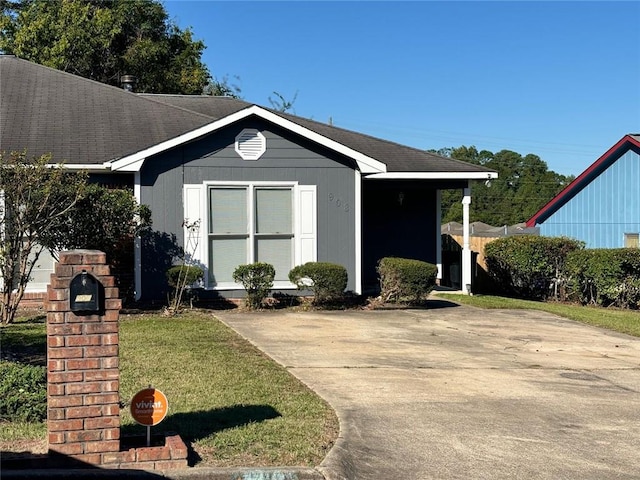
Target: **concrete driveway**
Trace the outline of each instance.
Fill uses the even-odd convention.
[[[341,436],[319,469],[327,479],[640,479],[640,339],[582,325],[540,311],[484,310],[435,300],[431,309],[362,311],[222,313],[216,316],[286,368],[331,404],[340,418]]]

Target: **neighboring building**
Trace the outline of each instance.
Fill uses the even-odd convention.
[[[565,236],[585,242],[587,248],[608,248],[637,247],[640,233],[640,134],[630,134],[625,136],[605,153],[532,217],[526,223],[527,227],[539,226],[541,236]]]
[[[205,289],[213,296],[237,296],[242,290],[230,277],[236,265],[258,261],[272,262],[276,269],[276,289],[293,289],[286,276],[293,266],[309,261],[329,261],[345,266],[349,275],[348,289],[358,293],[377,287],[376,263],[381,257],[393,255],[424,260],[441,266],[440,223],[440,190],[459,189],[468,226],[469,181],[496,178],[498,173],[481,167],[226,97],[136,94],[8,56],[0,56],[0,150],[27,150],[30,156],[51,152],[54,162],[63,162],[66,168],[88,170],[93,180],[130,187],[141,204],[150,205],[154,232],[136,245],[136,290],[138,299],[165,299],[165,271],[175,259],[170,252],[182,246],[205,271]],[[471,258],[467,242],[463,263],[464,280],[470,284]],[[185,220],[201,222],[194,236],[184,226]]]

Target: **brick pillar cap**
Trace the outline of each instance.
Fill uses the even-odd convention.
[[[104,252],[99,250],[85,249],[76,249],[74,250],[68,250],[61,252],[60,251],[60,256],[66,255],[69,254],[103,254]]]

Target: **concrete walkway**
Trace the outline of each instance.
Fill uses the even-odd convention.
[[[333,406],[341,422],[341,436],[319,469],[327,479],[640,479],[640,339],[570,322],[543,312],[506,310],[488,311],[434,300],[429,310],[415,310],[241,313],[230,311],[217,313],[218,317],[298,377]]]

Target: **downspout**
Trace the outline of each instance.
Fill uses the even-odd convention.
[[[469,227],[470,229],[469,214],[469,209],[471,202],[471,192],[468,181],[467,186],[464,190],[462,203],[463,207],[463,235],[462,258],[462,281],[461,287],[463,292],[469,294],[471,293],[472,284],[471,271],[471,257]]]

